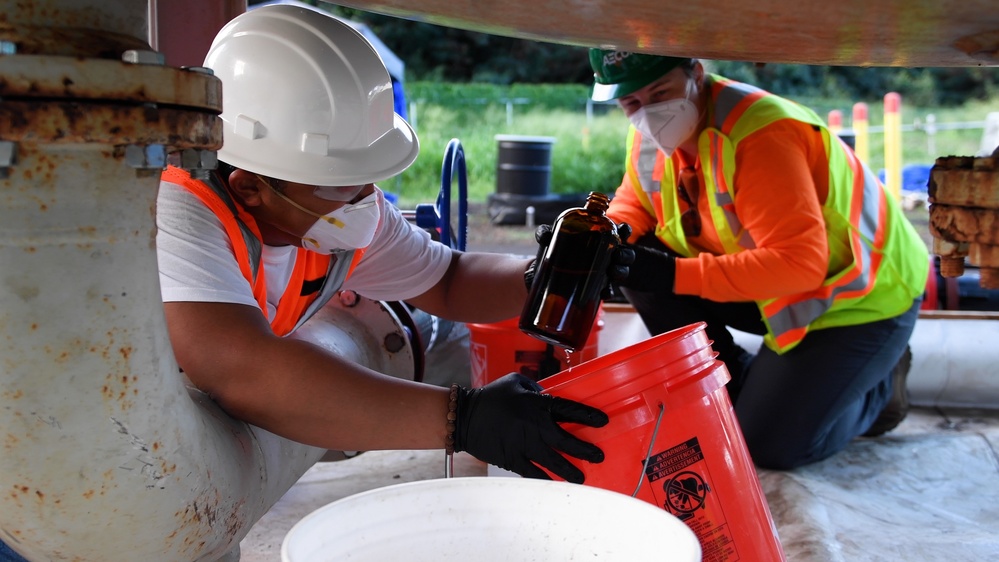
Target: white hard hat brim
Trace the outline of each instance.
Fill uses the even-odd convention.
[[[402,117],[394,115],[394,127],[367,147],[348,149],[331,149],[326,157],[290,151],[261,139],[251,140],[231,133],[232,129],[228,124],[224,125],[223,147],[219,151],[219,158],[232,166],[286,181],[319,186],[334,186],[357,185],[379,182],[398,175],[410,166],[417,158],[420,148],[416,133]],[[267,151],[267,159],[249,158],[244,155],[256,155]]]

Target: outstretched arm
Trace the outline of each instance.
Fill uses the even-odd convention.
[[[194,384],[213,398],[232,416],[298,442],[337,450],[426,449],[443,448],[448,397],[447,389],[407,381],[384,375],[345,360],[308,342],[274,336],[260,311],[250,306],[224,303],[172,302],[164,304],[171,341],[178,363]]]
[[[501,254],[474,252],[455,252],[447,272],[436,285],[421,295],[406,301],[434,315],[458,321],[485,323],[501,321],[519,315],[528,296],[523,274],[532,260]]]
[[[330,449],[351,450],[444,448],[451,390],[390,377],[349,362],[307,342],[274,336],[258,311],[250,306],[214,303],[174,302],[165,304],[167,320],[177,360],[194,384],[214,398],[230,415],[296,441]],[[539,394],[540,386],[519,374],[510,374],[478,390],[458,389],[454,423],[455,450],[466,451],[484,461],[510,468],[525,476],[547,478],[537,464],[570,481],[583,482],[583,473],[558,452],[593,462],[604,460],[598,447],[582,441],[560,428],[559,422],[581,423],[597,427],[608,423],[605,413],[572,401]]]

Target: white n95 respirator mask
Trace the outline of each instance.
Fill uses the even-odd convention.
[[[277,195],[296,208],[319,219],[306,231],[301,240],[301,247],[312,251],[329,254],[339,250],[353,250],[367,247],[372,241],[380,219],[380,209],[378,203],[378,189],[356,203],[346,204],[324,215],[319,214],[301,206],[265,182]]]
[[[377,201],[377,193],[373,193],[356,203],[347,204],[325,215],[318,216],[318,221],[302,236],[302,247],[320,253],[332,253],[338,250],[352,250],[367,247],[372,241],[379,222],[380,213]]]
[[[630,115],[629,120],[638,131],[646,138],[653,140],[662,152],[668,157],[692,134],[698,125],[699,115],[696,105],[686,97],[643,106]]]

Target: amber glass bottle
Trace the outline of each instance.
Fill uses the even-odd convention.
[[[573,350],[582,349],[589,335],[600,306],[601,294],[607,281],[607,270],[614,250],[621,242],[615,224],[605,214],[609,201],[607,195],[591,191],[583,207],[569,209],[560,214],[553,226],[550,244],[538,260],[535,277],[519,321],[519,327],[523,332],[547,342]]]

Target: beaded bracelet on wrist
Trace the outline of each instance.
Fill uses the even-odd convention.
[[[451,384],[450,391],[447,416],[446,417],[446,427],[445,448],[447,455],[453,455],[454,451],[456,422],[457,416],[457,408],[459,384]]]

